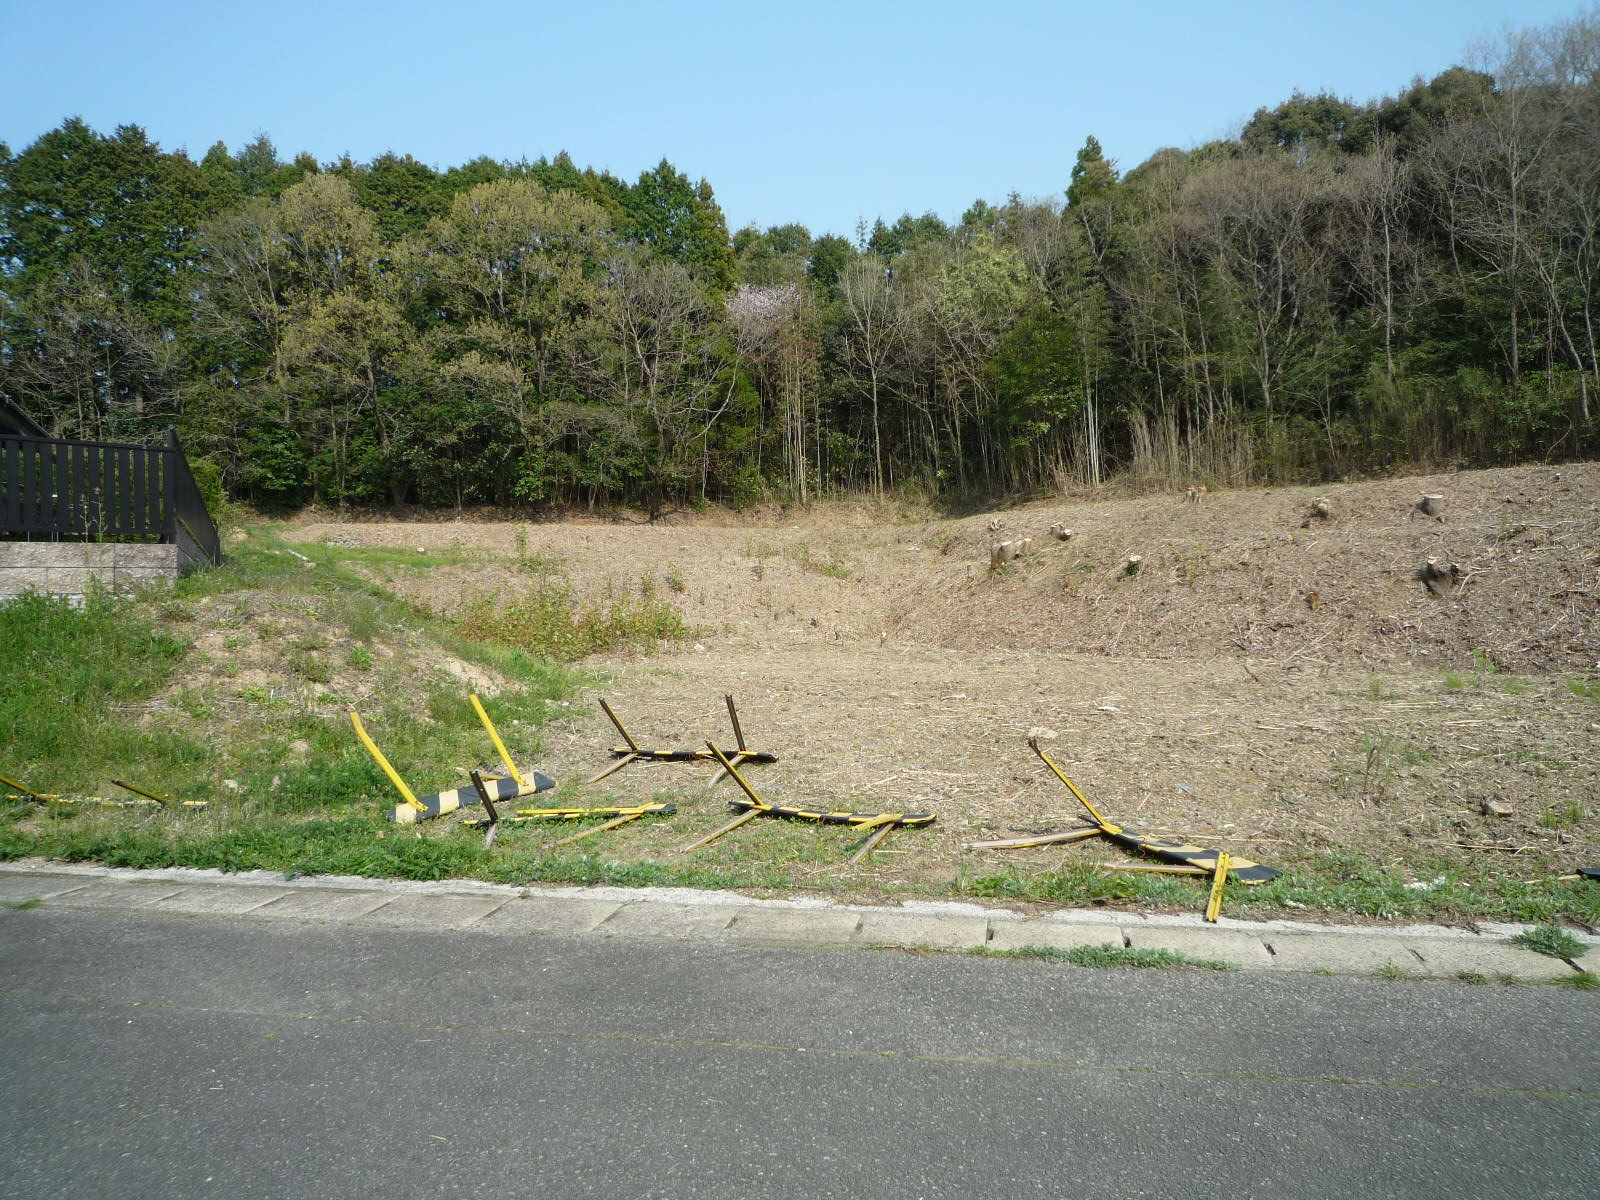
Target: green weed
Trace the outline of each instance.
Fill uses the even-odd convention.
[[[1543,812],[1538,822],[1541,827],[1551,829],[1558,829],[1583,822],[1586,812],[1581,804],[1571,803],[1563,807],[1547,806]]]
[[[372,596],[357,595],[347,598],[344,606],[343,619],[351,638],[362,643],[371,642],[378,634],[383,624],[379,604]]]
[[[1569,688],[1573,695],[1591,700],[1600,701],[1600,676],[1588,680],[1575,677],[1569,677],[1567,681]]]
[[[325,683],[332,677],[328,665],[312,651],[298,648],[287,656],[287,664],[292,673],[310,682]]]
[[[1538,953],[1569,961],[1583,955],[1588,949],[1587,944],[1565,930],[1553,924],[1544,924],[1515,936],[1512,941]]]
[[[1600,989],[1600,976],[1586,970],[1580,970],[1568,976],[1559,977],[1554,981],[1561,985],[1583,990]]]

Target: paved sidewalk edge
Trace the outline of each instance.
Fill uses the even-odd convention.
[[[821,897],[762,899],[733,892],[680,888],[517,886],[462,879],[430,882],[339,876],[284,878],[280,872],[174,868],[145,870],[22,859],[0,864],[0,898],[12,903],[34,897],[65,906],[261,919],[292,919],[506,933],[721,940],[740,945],[1006,951],[1029,945],[1058,948],[1103,944],[1173,949],[1195,957],[1221,959],[1244,969],[1449,977],[1554,979],[1600,963],[1573,964],[1534,953],[1508,940],[1530,926],[1479,922],[1478,931],[1442,926],[1348,926],[1289,920],[1204,922],[1198,914],[1154,914],[1101,910],[1062,910],[1031,917],[1009,909],[956,901],[910,901],[897,905],[847,905]],[[1600,945],[1600,936],[1576,934],[1589,947]]]

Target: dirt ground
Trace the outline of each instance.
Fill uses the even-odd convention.
[[[1600,673],[1600,464],[1501,470],[1328,487],[1222,493],[1190,505],[1180,495],[1082,503],[1055,501],[952,520],[821,509],[786,524],[686,516],[661,522],[296,522],[288,536],[309,542],[464,551],[477,561],[385,576],[387,586],[447,617],[483,593],[511,597],[560,572],[581,596],[649,584],[681,608],[696,633],[676,650],[593,660],[606,695],[642,744],[675,747],[732,741],[721,696],[735,694],[751,746],[782,756],[749,776],[768,800],[876,810],[933,809],[938,825],[891,836],[871,872],[947,882],[954,872],[1116,858],[1102,842],[1016,852],[962,852],[964,842],[1078,824],[1076,804],[1025,747],[1028,731],[1043,727],[1056,760],[1113,819],[1151,833],[1184,835],[1268,862],[1296,851],[1347,848],[1408,870],[1435,855],[1491,861],[1529,878],[1600,858],[1600,702],[1576,692]],[[724,796],[704,793],[709,767],[632,765],[600,786],[621,797],[673,791],[686,812],[644,839],[685,841],[725,819]],[[601,711],[587,706],[547,728],[545,769],[566,781],[603,767],[616,737]],[[1032,536],[1032,552],[999,572],[988,568],[991,543]],[[1442,521],[1413,511],[1423,492],[1445,496]],[[1430,556],[1447,572],[1432,592],[1416,576]],[[1074,530],[1064,543],[1046,535],[1057,521]],[[817,870],[846,876],[830,856]]]

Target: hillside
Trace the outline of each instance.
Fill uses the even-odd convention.
[[[556,567],[583,593],[655,578],[692,621],[735,644],[892,641],[984,653],[1020,649],[1141,658],[1205,658],[1226,655],[1353,665],[1405,664],[1442,669],[1488,664],[1505,671],[1590,670],[1600,655],[1600,465],[1489,470],[1354,484],[1214,493],[1197,505],[1172,495],[1082,503],[1055,501],[957,520],[903,520],[876,524],[860,509],[767,526],[688,515],[653,524],[589,521],[536,524],[462,522],[299,524],[291,537],[338,546],[390,546],[486,555],[532,567],[488,582],[475,565],[436,569],[400,582],[403,593],[447,614],[482,595],[514,596]],[[1034,553],[999,573],[987,569],[992,541],[1032,536]],[[1427,557],[1459,565],[1462,577],[1432,595],[1415,576]],[[1424,491],[1446,496],[1443,521],[1412,512]],[[1046,529],[1060,521],[1075,532],[1066,544],[1048,539]],[[1121,570],[1129,554],[1143,556],[1136,578]],[[1317,498],[1331,501],[1327,520],[1309,515]]]

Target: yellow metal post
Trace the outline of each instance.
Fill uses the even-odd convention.
[[[617,816],[601,824],[567,837],[545,844],[543,848],[548,849],[560,846],[583,839],[595,834],[612,829],[641,817],[643,812],[632,812]]]
[[[715,831],[682,848],[678,853],[686,853],[705,845],[730,832],[764,812],[764,808],[749,808]]]
[[[419,812],[426,812],[428,808],[419,801],[367,733],[359,716],[355,711],[350,711],[349,716],[360,741],[399,792],[404,801]]]
[[[1123,832],[1122,828],[1111,823],[1091,804],[1075,785],[1059,768],[1042,748],[1036,738],[1030,738],[1028,743],[1038,756],[1079,801],[1103,830],[1116,833]]]
[[[861,829],[874,828],[862,846],[848,861],[848,865],[854,865],[862,861],[896,826],[895,824],[903,814],[883,814],[876,820],[857,824],[856,828]]]
[[[622,736],[630,751],[635,755],[640,754],[639,747],[604,698],[599,698],[598,702],[603,710]]]
[[[110,780],[115,786],[120,787],[137,795],[153,801],[163,807],[169,806],[170,802],[168,798],[159,795],[145,790],[119,779]]]
[[[519,790],[526,791],[527,785],[514,763],[496,729],[476,694],[470,694],[469,699],[471,704],[488,734],[502,762],[505,766],[511,778],[517,783]]]
[[[747,748],[732,694],[725,694],[725,700],[736,737],[736,745],[741,754],[746,752]]]
[[[771,807],[757,795],[740,773],[735,765],[714,743],[708,742],[708,747],[716,757],[727,773],[731,775],[753,804],[764,810]]]
[[[1215,868],[1205,913],[1205,921],[1215,923],[1218,919],[1222,905],[1224,888],[1231,865],[1229,854],[1225,851],[1219,851],[1217,856]]]
[[[631,752],[587,780],[585,784],[595,784],[641,757],[637,753]]]

